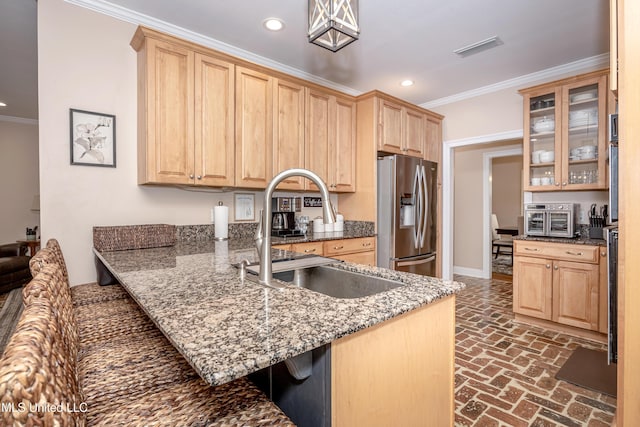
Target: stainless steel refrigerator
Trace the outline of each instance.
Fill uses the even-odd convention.
[[[377,214],[378,237],[377,252],[378,266],[396,270],[431,276],[435,276],[437,255],[436,250],[437,205],[437,163],[401,155],[380,157],[377,162],[378,171]]]

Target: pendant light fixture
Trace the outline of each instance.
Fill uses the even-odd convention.
[[[308,5],[309,23],[308,32],[309,42],[335,52],[358,39],[359,34],[358,13],[358,0],[309,0]]]

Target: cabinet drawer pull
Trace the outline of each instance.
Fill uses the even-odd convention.
[[[344,246],[334,246],[333,249],[335,250],[339,250],[344,248]]]
[[[538,248],[534,248],[524,247],[524,250],[537,252],[539,250]]]
[[[316,248],[312,248],[314,249],[305,249],[304,252],[306,253],[315,252],[316,250]]]
[[[566,251],[566,254],[571,255],[582,256],[583,254],[583,252],[576,252],[570,251]]]
[[[365,243],[362,243],[362,246],[367,247],[371,246],[371,243],[369,242]]]

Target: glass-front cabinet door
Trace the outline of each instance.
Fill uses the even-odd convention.
[[[524,154],[524,165],[528,165],[524,170],[525,189],[530,191],[545,190],[554,190],[561,180],[560,163],[561,152],[559,143],[561,136],[560,114],[561,108],[561,92],[559,88],[556,90],[535,92],[525,95],[525,103],[530,107],[525,111]]]
[[[563,128],[563,140],[567,141],[563,149],[563,166],[562,187],[570,190],[606,188],[607,181],[606,176],[607,145],[606,140],[607,80],[606,75],[563,86],[563,115],[566,119]]]
[[[606,169],[607,155],[606,131],[607,99],[607,73],[603,70],[526,89],[520,91],[524,98],[523,185],[525,191],[548,191],[605,189],[607,185]]]

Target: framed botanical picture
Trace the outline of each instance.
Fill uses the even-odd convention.
[[[86,111],[73,109],[70,109],[70,153],[72,165],[81,165],[111,167],[116,167],[116,147],[115,132],[116,119],[114,115]]]
[[[254,194],[248,193],[234,193],[234,217],[235,221],[255,221],[255,203]]]

